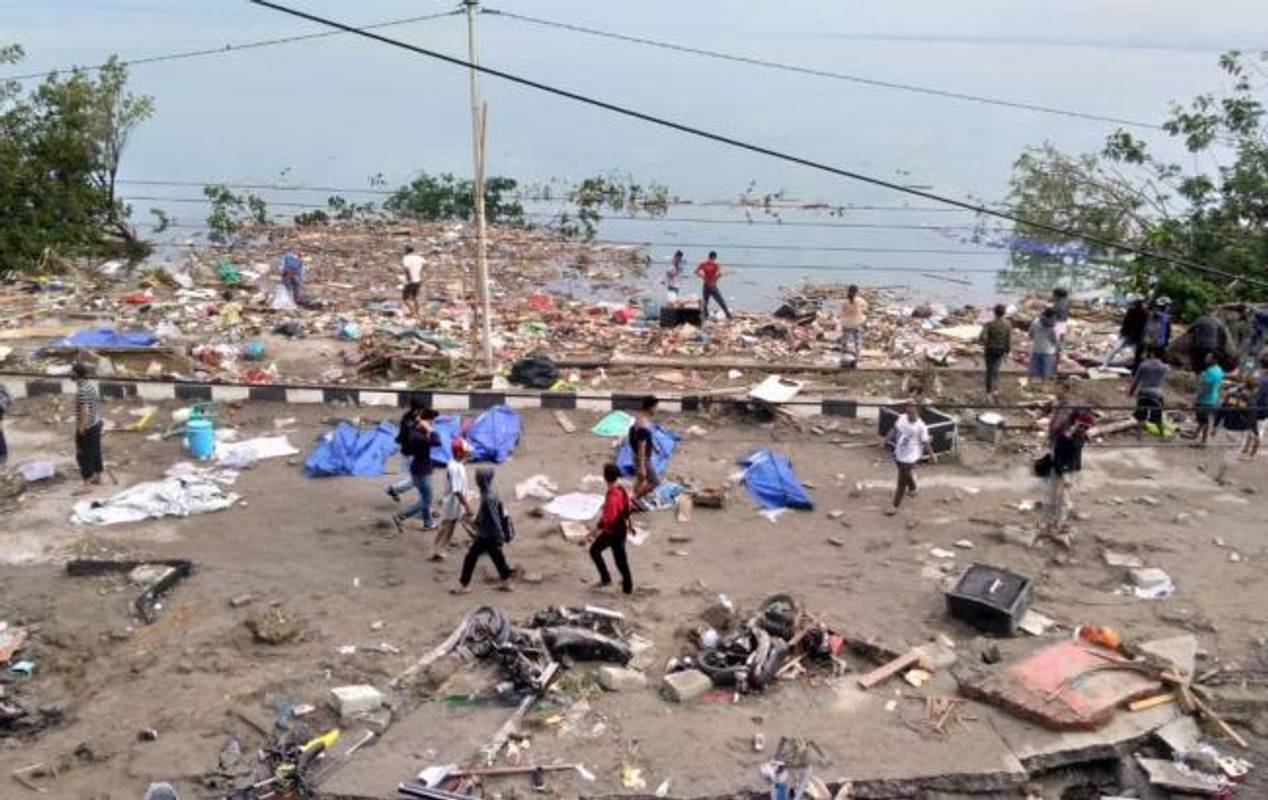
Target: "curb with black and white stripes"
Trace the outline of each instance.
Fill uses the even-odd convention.
[[[563,392],[520,390],[427,390],[334,386],[254,385],[222,383],[202,383],[124,378],[101,378],[96,381],[103,399],[137,399],[149,401],[212,402],[264,401],[292,404],[342,404],[402,408],[418,402],[441,411],[476,411],[503,404],[516,409],[583,410],[602,412],[638,410],[646,393],[598,392]],[[879,416],[875,401],[821,397],[778,404],[800,415],[817,415],[874,420]],[[74,379],[19,373],[0,374],[0,381],[14,400],[75,394]],[[747,401],[741,398],[656,393],[662,410],[669,413],[698,411],[711,406]]]

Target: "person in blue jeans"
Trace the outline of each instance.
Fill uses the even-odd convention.
[[[424,530],[432,530],[437,527],[432,511],[433,500],[431,448],[441,443],[438,434],[434,431],[433,423],[437,415],[433,409],[417,406],[409,411],[402,420],[397,439],[403,455],[410,457],[410,478],[419,495],[419,502],[393,516],[392,520],[399,532],[404,532],[403,522],[413,516],[420,516]]]

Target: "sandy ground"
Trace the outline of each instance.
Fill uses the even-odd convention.
[[[17,510],[0,515],[0,608],[4,619],[35,629],[23,655],[36,664],[32,678],[0,675],[7,694],[65,714],[65,721],[27,739],[0,738],[0,797],[37,796],[7,777],[10,770],[38,762],[59,765],[58,777],[40,780],[54,798],[138,798],[150,778],[174,779],[193,797],[210,795],[196,783],[233,735],[249,754],[260,738],[230,711],[270,721],[281,699],[317,705],[313,727],[330,720],[324,702],[330,687],[352,683],[384,684],[445,636],[471,606],[494,601],[519,618],[544,605],[594,602],[592,566],[583,551],[552,534],[553,522],[528,517],[533,501],[513,502],[514,482],[542,472],[567,491],[601,470],[609,446],[585,431],[599,415],[575,411],[580,432],[569,436],[544,412],[527,412],[525,442],[497,479],[520,525],[510,558],[535,579],[505,596],[478,579],[472,597],[452,598],[457,563],[426,563],[427,535],[413,528],[400,537],[387,521],[395,506],[383,491],[386,479],[305,479],[295,460],[275,459],[243,473],[235,488],[246,500],[234,509],[201,516],[85,530],[68,523],[73,481],[31,491]],[[946,617],[939,580],[975,560],[998,565],[1036,578],[1036,608],[1068,625],[1091,622],[1113,626],[1136,640],[1190,631],[1198,635],[1203,665],[1244,662],[1261,645],[1268,619],[1263,481],[1267,460],[1232,462],[1223,486],[1211,479],[1223,456],[1178,445],[1139,447],[1131,437],[1089,450],[1080,481],[1078,535],[1070,552],[1047,542],[1030,549],[1000,541],[990,521],[1032,526],[1035,514],[1015,507],[1041,495],[1024,453],[967,442],[956,460],[920,471],[922,491],[894,518],[884,516],[893,470],[874,447],[842,447],[830,440],[871,441],[874,423],[845,421],[839,434],[819,436],[749,420],[700,416],[670,419],[679,430],[699,423],[709,435],[685,439],[672,471],[702,483],[722,482],[746,450],[764,444],[788,453],[818,502],[816,510],[765,520],[741,491],[724,511],[697,509],[690,524],[676,524],[669,512],[645,515],[651,539],[631,552],[639,593],[632,599],[608,596],[655,645],[653,674],[682,647],[676,637],[720,591],[750,609],[771,593],[790,591],[846,631],[878,633],[895,643],[916,644],[945,633],[971,658],[975,631]],[[879,708],[892,694],[862,696],[822,682],[790,684],[732,706],[672,707],[649,690],[593,696],[588,714],[533,734],[535,756],[585,761],[598,779],[591,786],[562,778],[552,782],[559,795],[621,793],[621,766],[638,765],[651,791],[668,778],[673,796],[691,797],[759,783],[749,740],[760,729],[770,743],[799,732],[815,739],[835,764],[890,763],[923,739]],[[408,718],[410,747],[397,742],[377,779],[389,787],[436,760],[472,753],[502,721],[507,709],[451,706],[416,696],[429,716]],[[68,578],[62,564],[83,554],[194,559],[199,571],[169,594],[157,623],[142,626],[129,617],[133,591],[114,578]],[[12,459],[50,455],[72,465],[65,399],[19,402],[7,422]],[[303,451],[337,418],[386,419],[388,411],[250,403],[228,417],[244,437],[273,434],[275,418],[295,417],[290,440]],[[141,434],[107,435],[106,457],[122,486],[155,476],[184,457],[178,440],[149,442]],[[1147,602],[1115,593],[1126,577],[1100,557],[1108,545],[1170,572],[1179,589],[1168,599]],[[300,638],[277,647],[254,642],[242,622],[272,602],[303,620]],[[971,725],[928,749],[951,762],[974,750]],[[249,591],[254,602],[232,609],[228,599]],[[931,556],[934,546],[957,553],[952,561]],[[366,651],[384,641],[400,654]],[[461,673],[445,694],[474,680]],[[137,732],[153,728],[159,740],[141,741]],[[336,652],[348,643],[360,646],[353,656]]]

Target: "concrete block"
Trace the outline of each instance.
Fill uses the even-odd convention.
[[[383,702],[383,696],[377,689],[368,685],[351,685],[330,689],[330,704],[339,713],[342,718],[375,711],[381,707]]]
[[[1136,568],[1129,570],[1129,575],[1134,585],[1143,590],[1157,589],[1170,583],[1170,576],[1162,569],[1150,567]]]
[[[701,671],[693,669],[672,673],[664,677],[662,688],[670,700],[679,703],[689,702],[705,694],[713,688],[712,680]]]
[[[598,672],[598,679],[601,686],[605,689],[611,691],[622,691],[640,689],[646,687],[648,682],[646,676],[641,672],[614,666],[602,666]]]

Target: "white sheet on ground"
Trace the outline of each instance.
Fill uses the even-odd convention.
[[[16,468],[27,482],[31,483],[52,478],[56,475],[57,470],[55,461],[44,459],[30,459],[17,464]]]
[[[603,495],[584,493],[568,493],[557,497],[543,508],[546,512],[565,519],[576,521],[587,521],[597,516],[601,510],[604,502]]]
[[[295,455],[300,452],[289,441],[287,436],[259,437],[242,441],[217,450],[217,463],[222,467],[239,470],[249,468],[261,460]]]
[[[233,505],[240,498],[238,494],[226,491],[222,483],[223,479],[237,476],[234,472],[205,470],[186,464],[179,464],[174,466],[164,478],[135,485],[105,500],[82,500],[75,504],[71,519],[73,523],[103,526],[171,516],[181,517],[225,509]]]

